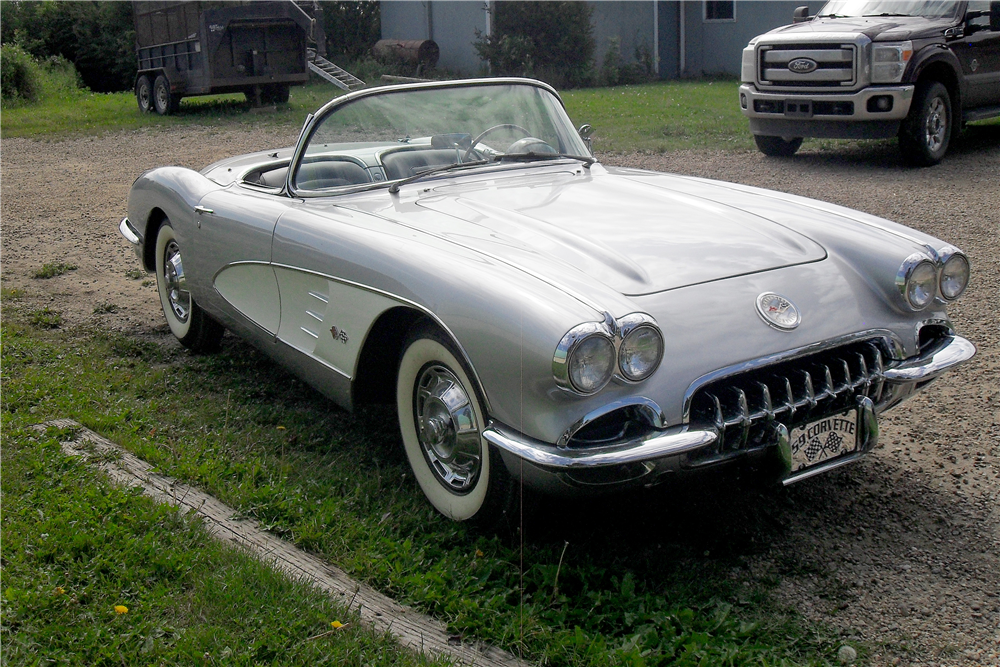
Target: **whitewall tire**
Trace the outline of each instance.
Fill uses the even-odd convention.
[[[175,233],[169,221],[165,220],[157,230],[155,254],[155,267],[158,293],[165,318],[173,335],[185,346],[197,352],[210,352],[218,349],[224,330],[222,326],[208,316],[195,302],[188,288],[181,249]]]
[[[470,521],[491,526],[509,510],[513,495],[509,475],[498,452],[481,436],[486,424],[486,417],[468,372],[453,351],[453,345],[435,328],[425,325],[415,329],[408,338],[401,355],[397,383],[397,406],[402,438],[406,454],[421,490],[434,507],[445,516],[457,521]]]

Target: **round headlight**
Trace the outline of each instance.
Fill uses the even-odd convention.
[[[629,333],[622,342],[619,352],[618,364],[622,374],[629,381],[641,381],[648,377],[658,366],[661,360],[663,351],[663,343],[662,338],[658,330],[651,326],[640,326]]]
[[[940,292],[945,299],[952,300],[957,298],[966,290],[970,277],[970,266],[966,257],[961,254],[954,254],[944,263],[940,277]]]
[[[937,272],[933,263],[928,260],[920,262],[912,268],[906,282],[906,299],[913,309],[921,310],[931,304],[936,294],[937,286]]]
[[[600,334],[594,334],[585,338],[574,346],[570,353],[568,361],[570,382],[577,391],[586,394],[591,394],[596,392],[606,385],[613,373],[615,364],[615,352],[614,347],[610,339]]]

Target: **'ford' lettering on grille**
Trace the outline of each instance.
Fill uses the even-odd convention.
[[[818,65],[814,60],[807,58],[798,58],[790,61],[787,66],[790,71],[803,74],[812,72],[817,69]]]

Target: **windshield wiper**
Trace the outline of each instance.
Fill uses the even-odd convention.
[[[849,18],[849,15],[844,15],[833,13],[823,14],[817,15],[817,18]]]
[[[430,168],[421,172],[394,182],[389,188],[389,192],[394,194],[398,192],[401,186],[434,174],[462,168],[480,166],[488,164],[492,161],[484,159],[466,162],[459,162]]]
[[[865,17],[910,17],[911,15],[903,13],[895,13],[883,12],[885,13],[862,15]]]
[[[587,156],[563,153],[541,153],[529,152],[524,153],[504,154],[499,157],[499,161],[510,160],[515,160],[520,161],[562,159],[571,159],[578,160],[585,163],[588,168],[598,161],[593,156]]]

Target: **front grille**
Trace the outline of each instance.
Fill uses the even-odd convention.
[[[691,399],[690,422],[694,428],[716,428],[721,436],[712,451],[703,453],[705,458],[718,458],[737,452],[762,448],[775,443],[775,424],[784,424],[790,431],[795,427],[837,412],[855,407],[859,396],[868,397],[877,405],[882,397],[885,383],[883,372],[888,353],[881,338],[842,345],[833,349],[754,369],[714,381],[697,390]]]
[[[762,46],[759,50],[758,68],[760,83],[783,88],[841,88],[853,86],[856,82],[855,68],[856,52],[855,46],[838,44],[822,45],[790,45]],[[789,64],[797,60],[810,60],[817,66],[811,72],[797,72],[789,69]]]

